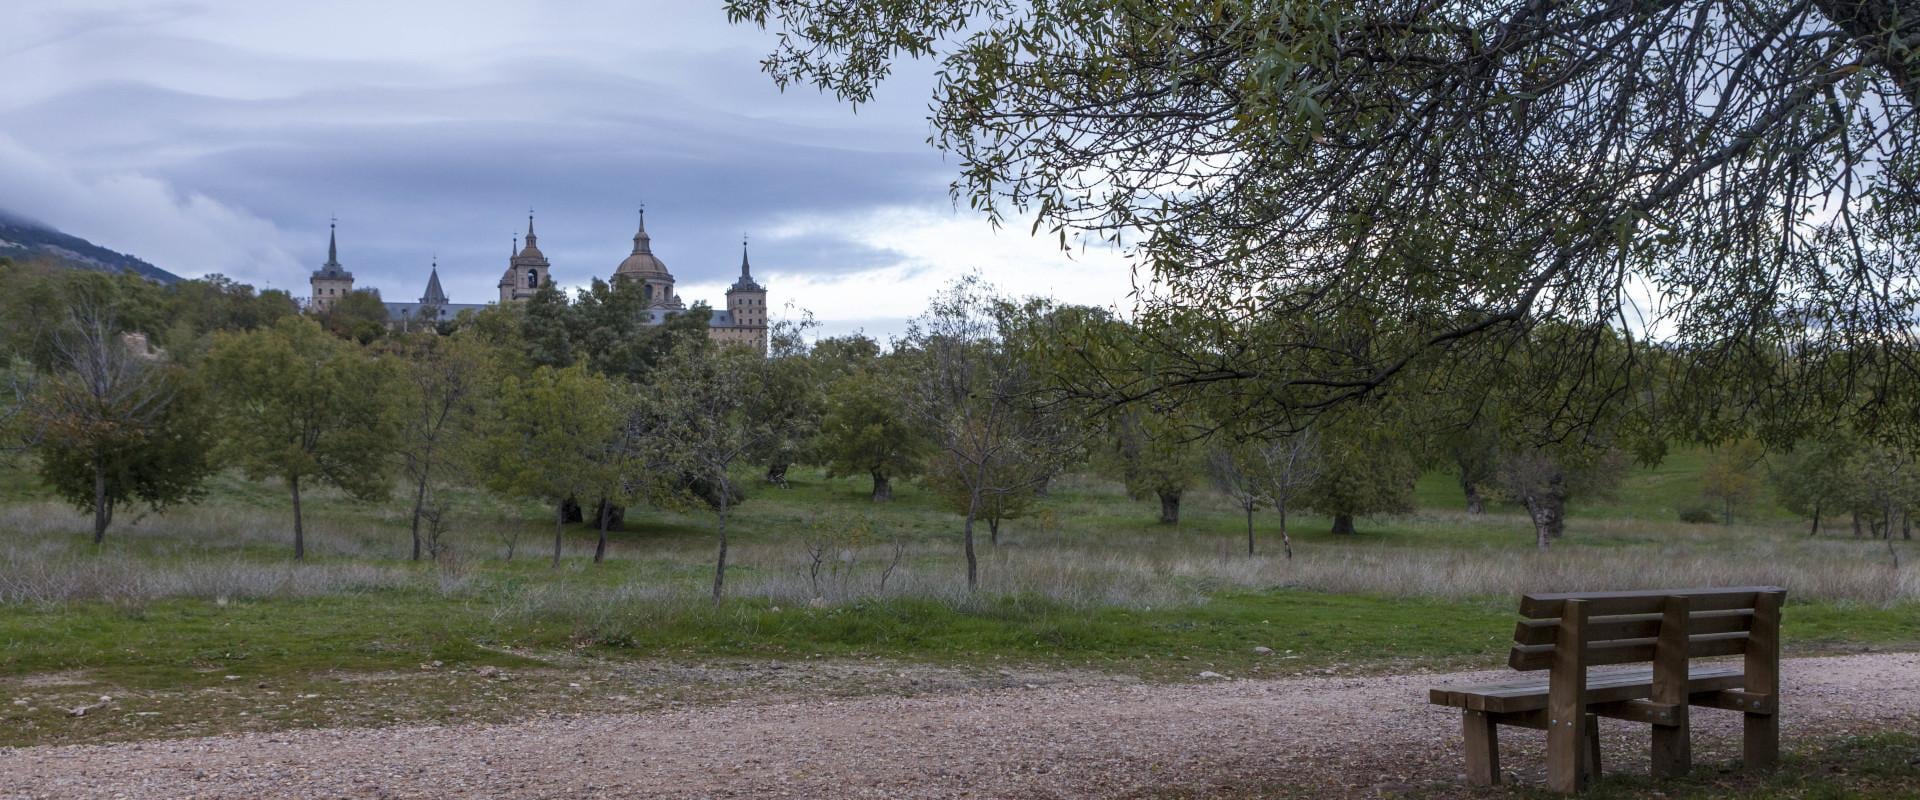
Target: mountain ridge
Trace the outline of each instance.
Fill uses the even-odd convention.
[[[65,267],[100,272],[116,272],[131,273],[162,284],[178,283],[183,278],[137,257],[109,249],[7,209],[0,209],[0,256],[22,261],[38,258],[51,261]]]

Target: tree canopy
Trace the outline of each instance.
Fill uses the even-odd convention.
[[[1157,288],[1143,297],[1143,319],[1183,330],[1151,372],[1109,388],[1123,401],[1188,386],[1239,384],[1252,409],[1295,428],[1315,412],[1394,387],[1439,361],[1455,387],[1479,385],[1477,370],[1542,321],[1559,321],[1590,339],[1625,334],[1642,346],[1588,351],[1554,366],[1571,374],[1637,369],[1639,383],[1687,390],[1675,414],[1763,413],[1784,429],[1847,413],[1869,428],[1914,427],[1914,318],[1920,291],[1910,256],[1920,230],[1920,160],[1913,147],[1920,90],[1920,10],[1901,0],[1599,2],[1319,0],[872,0],[854,10],[843,0],[728,0],[730,18],[779,32],[764,68],[781,86],[812,84],[854,103],[866,102],[898,58],[937,59],[930,142],[959,164],[954,193],[999,220],[1027,217],[1062,241],[1113,240],[1129,250]],[[1575,379],[1555,383],[1563,396],[1610,392],[1610,387]],[[1647,344],[1681,356],[1666,362],[1642,357]],[[1685,384],[1649,374],[1661,366],[1683,371]]]

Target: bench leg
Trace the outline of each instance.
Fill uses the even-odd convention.
[[[1779,733],[1777,713],[1745,713],[1744,717],[1743,760],[1747,770],[1772,770],[1778,764]]]
[[[1581,769],[1583,783],[1588,785],[1601,777],[1602,769],[1600,746],[1598,716],[1589,713],[1586,717]]]
[[[1655,777],[1679,777],[1689,773],[1691,764],[1689,707],[1685,705],[1679,705],[1673,709],[1677,724],[1670,726],[1656,725],[1651,728],[1651,774]]]
[[[1471,784],[1479,786],[1494,786],[1500,781],[1500,771],[1498,745],[1498,727],[1493,717],[1485,712],[1466,709],[1463,713],[1463,725],[1467,779]]]

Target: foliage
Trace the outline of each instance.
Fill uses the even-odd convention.
[[[389,314],[377,290],[371,289],[362,289],[348,292],[336,298],[316,317],[324,328],[335,335],[364,345],[386,336]]]
[[[60,497],[94,516],[93,542],[101,543],[117,509],[142,504],[156,512],[176,503],[196,501],[202,494],[201,482],[212,472],[210,431],[203,393],[184,370],[147,353],[134,353],[108,309],[99,306],[96,299],[81,294],[70,307],[71,318],[55,335],[62,371],[39,385],[28,420],[35,430],[41,477]]]
[[[1406,431],[1395,425],[1392,417],[1383,412],[1379,418],[1348,415],[1315,426],[1319,433],[1317,455],[1318,469],[1314,480],[1304,488],[1298,503],[1333,518],[1333,532],[1346,535],[1354,532],[1354,517],[1410,511],[1412,507],[1412,488],[1421,471],[1415,453],[1408,445]]]
[[[494,492],[548,502],[555,513],[555,537],[552,564],[558,567],[562,553],[563,503],[581,496],[586,488],[604,484],[604,477],[595,470],[605,461],[597,460],[622,421],[615,402],[615,385],[580,364],[564,367],[539,366],[526,376],[501,375],[497,397],[480,424],[481,430],[471,454],[472,468]]]
[[[1574,343],[1647,333],[1664,354],[1568,347],[1574,357],[1540,363],[1565,379],[1539,385],[1544,394],[1580,405],[1634,400],[1601,374],[1629,368],[1711,432],[1740,420],[1786,431],[1856,411],[1865,430],[1914,429],[1920,395],[1909,327],[1919,300],[1911,262],[1920,212],[1920,65],[1909,53],[1920,22],[1902,3],[1844,0],[1730,9],[1716,0],[1653,4],[1310,2],[1306,0],[1026,3],[997,0],[876,0],[849,14],[840,0],[728,0],[729,19],[775,30],[778,42],[762,66],[780,86],[809,85],[864,103],[901,57],[936,59],[931,142],[957,162],[956,194],[997,221],[1032,215],[1035,230],[1126,245],[1159,290],[1146,298],[1145,325],[1170,331],[1138,387],[1111,399],[1206,388],[1275,426],[1392,388],[1433,388],[1427,366],[1447,364],[1447,391],[1494,386],[1485,372],[1539,323],[1566,323]],[[1365,319],[1389,321],[1365,336],[1327,335],[1328,326],[1361,331]]]
[[[1764,453],[1758,442],[1749,439],[1735,442],[1714,450],[1708,460],[1702,476],[1703,494],[1719,502],[1722,510],[1721,522],[1732,524],[1735,507],[1743,507],[1753,499],[1759,487],[1761,470]]]
[[[219,450],[223,460],[241,467],[250,478],[281,478],[293,501],[295,559],[304,558],[305,546],[301,498],[302,481],[309,479],[338,487],[353,497],[374,498],[387,494],[391,448],[395,437],[392,374],[385,364],[370,357],[356,345],[331,336],[314,321],[291,316],[257,332],[219,334],[208,357],[207,369],[219,409],[219,425],[224,437]]]
[[[827,388],[828,404],[820,427],[819,454],[830,475],[866,475],[871,477],[873,502],[886,502],[892,499],[892,480],[915,475],[923,466],[922,460],[930,445],[925,431],[914,422],[900,400],[906,390],[906,377],[900,373],[897,357],[874,356],[858,363]]]

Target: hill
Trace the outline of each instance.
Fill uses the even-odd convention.
[[[96,271],[132,273],[163,284],[170,284],[183,280],[174,274],[136,257],[108,249],[5,210],[0,210],[0,256],[20,261],[43,259],[70,268]]]

